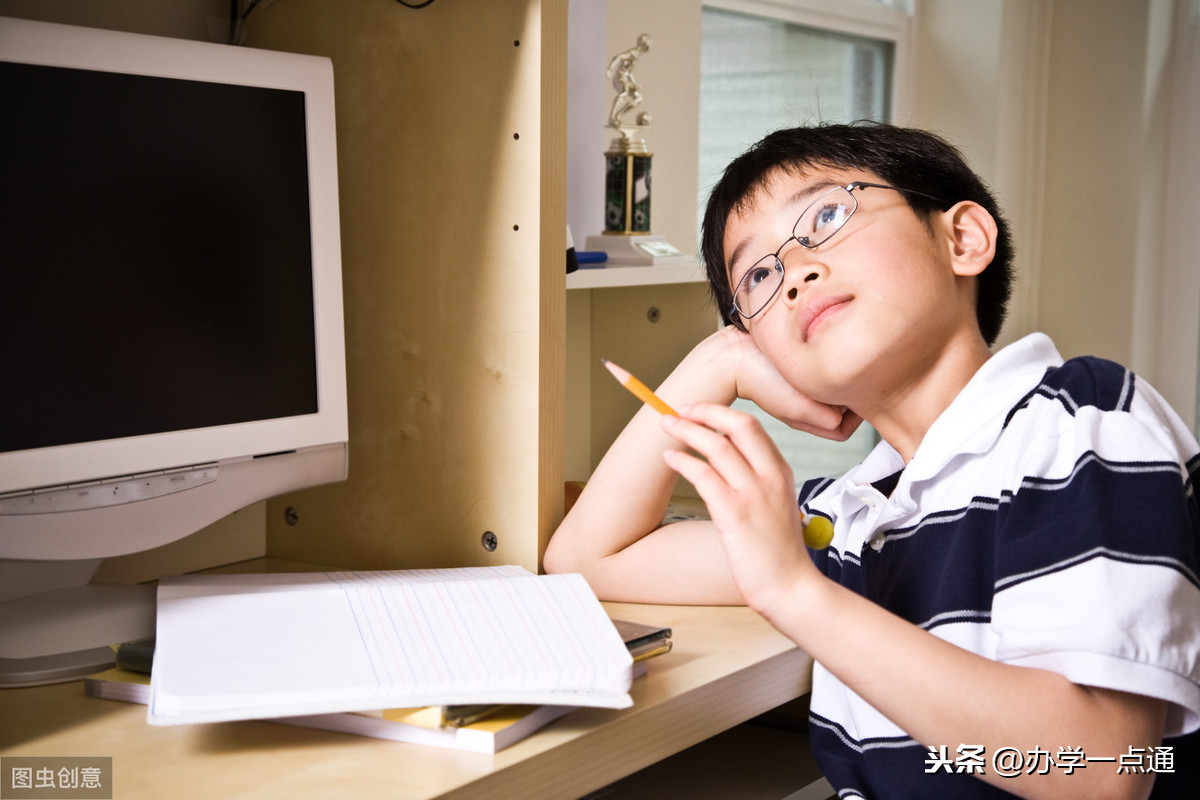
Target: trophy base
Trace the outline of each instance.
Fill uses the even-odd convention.
[[[664,236],[648,234],[628,235],[618,233],[587,236],[586,251],[603,251],[608,255],[607,263],[616,266],[646,266],[687,264],[694,263],[694,258],[683,254],[680,250],[667,242]]]

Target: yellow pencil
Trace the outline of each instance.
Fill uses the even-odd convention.
[[[678,416],[676,412],[656,395],[643,383],[626,370],[602,357],[602,363],[619,382],[639,399],[662,414]],[[829,546],[833,535],[833,525],[827,518],[814,515],[801,526],[805,542],[811,548],[820,550]]]
[[[660,413],[678,416],[677,412],[659,398],[644,384],[630,373],[622,368],[602,357],[602,363],[619,382],[639,399]]]

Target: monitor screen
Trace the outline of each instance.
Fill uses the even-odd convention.
[[[0,453],[316,413],[316,373],[304,93],[299,91],[6,62],[0,64],[0,94],[4,117],[18,124],[0,126],[0,225],[0,257],[7,266],[0,275],[0,353],[9,390],[0,394]]]
[[[51,575],[60,565],[97,564],[101,558],[149,549],[180,539],[251,503],[292,490],[346,478],[348,434],[332,64],[325,58],[12,19],[0,18],[0,644],[0,686],[68,674],[54,659],[89,635],[102,652],[139,628],[104,627],[80,614],[105,604],[91,589]],[[69,603],[41,603],[59,587],[86,590]],[[51,642],[24,646],[28,630]],[[25,670],[46,648],[50,661]]]

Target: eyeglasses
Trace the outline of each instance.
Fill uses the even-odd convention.
[[[833,188],[822,194],[801,212],[789,236],[774,253],[760,258],[743,274],[733,293],[733,304],[729,315],[736,321],[736,314],[747,320],[762,312],[771,301],[782,285],[784,277],[784,266],[778,254],[793,240],[805,248],[812,249],[826,242],[843,227],[858,207],[853,191],[866,188],[882,188],[925,197],[945,207],[944,201],[925,193],[887,185],[859,181]]]

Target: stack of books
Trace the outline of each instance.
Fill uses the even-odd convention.
[[[120,668],[89,677],[84,690],[93,696],[148,704],[148,722],[161,725],[256,719],[486,753],[498,751],[580,706],[622,708],[632,704],[627,690],[648,659],[671,650],[671,629],[610,620],[586,583],[577,575],[538,576],[516,567],[427,570],[179,577],[162,580],[159,590],[158,623],[151,675],[142,674],[118,653]]]

